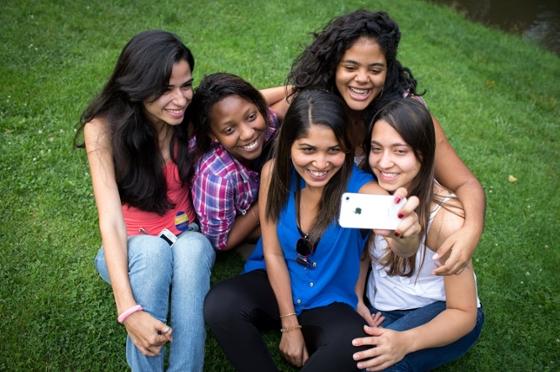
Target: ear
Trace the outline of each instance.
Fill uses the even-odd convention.
[[[218,140],[212,131],[211,130],[208,134],[209,138],[210,138],[211,142],[215,143],[219,142]]]

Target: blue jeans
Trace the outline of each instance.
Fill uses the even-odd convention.
[[[145,235],[132,236],[128,240],[128,266],[130,283],[135,300],[149,313],[160,321],[170,325],[173,330],[173,341],[170,345],[169,371],[202,371],[204,359],[205,331],[203,315],[203,302],[210,285],[210,276],[215,257],[215,252],[207,238],[198,232],[186,231],[180,235],[175,243],[171,246],[160,237]],[[146,356],[139,351],[128,336],[125,350],[127,361],[133,371],[163,371],[163,352],[153,357]],[[105,262],[103,248],[101,248],[96,257],[96,268],[100,275],[106,282],[110,283],[108,272]],[[170,323],[166,322],[170,312]]]
[[[386,371],[427,371],[433,369],[457,359],[466,353],[474,344],[480,335],[484,319],[484,314],[481,306],[477,312],[476,325],[469,333],[458,340],[442,347],[430,348],[417,351],[406,355],[402,360],[385,370]],[[402,331],[417,327],[426,323],[433,319],[440,313],[446,309],[446,303],[442,301],[438,301],[420,308],[409,310],[381,311],[385,319],[382,325],[385,328],[398,331]],[[373,314],[379,310],[371,308]]]

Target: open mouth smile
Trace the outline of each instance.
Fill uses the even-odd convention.
[[[238,147],[242,149],[242,150],[247,152],[251,152],[257,149],[259,145],[259,138],[256,138],[256,139],[249,143],[245,145],[241,146]]]

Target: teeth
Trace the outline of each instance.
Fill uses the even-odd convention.
[[[251,151],[257,148],[258,144],[258,141],[256,140],[246,145],[240,147],[244,150],[247,151]]]
[[[309,170],[309,173],[314,177],[320,178],[325,176],[328,173],[325,171],[317,171]]]
[[[368,94],[370,91],[370,89],[363,89],[351,87],[349,89],[353,92],[362,95]]]
[[[381,171],[381,175],[384,177],[389,178],[396,178],[398,175],[398,173],[392,172],[385,172]]]
[[[185,109],[167,109],[167,111],[171,113],[173,115],[179,115],[183,114],[184,110]]]

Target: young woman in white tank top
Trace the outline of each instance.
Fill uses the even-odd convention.
[[[434,271],[447,257],[439,257],[437,251],[446,238],[463,226],[464,216],[462,207],[458,199],[434,180],[434,165],[435,137],[432,119],[426,108],[416,100],[406,98],[389,103],[377,114],[372,122],[369,141],[364,145],[369,158],[369,165],[376,176],[381,187],[392,193],[399,187],[406,187],[410,195],[417,195],[421,203],[417,210],[420,223],[425,233],[417,251],[410,257],[399,256],[391,250],[392,240],[378,235],[370,242],[369,250],[372,262],[372,269],[367,282],[367,295],[372,313],[378,314],[375,318],[383,317],[383,323],[377,327],[375,322],[364,327],[368,336],[352,340],[355,346],[371,345],[369,349],[354,354],[358,369],[377,370],[421,371],[433,369],[458,358],[474,345],[481,331],[484,316],[478,299],[475,276],[471,262],[459,274],[441,277],[435,275]],[[359,280],[358,287],[365,288],[366,276]]]

